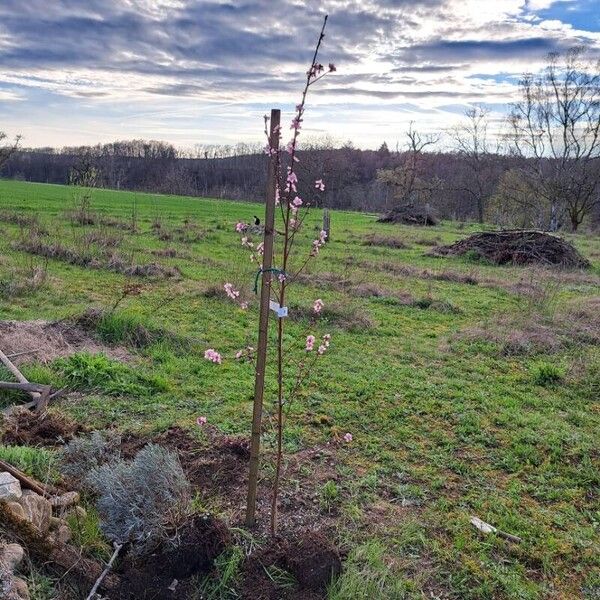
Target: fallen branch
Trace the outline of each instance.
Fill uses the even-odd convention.
[[[110,559],[105,568],[95,583],[87,597],[86,600],[93,600],[94,597],[99,587],[104,579],[108,574],[121,549],[124,545],[116,543],[114,544],[115,549]]]
[[[37,348],[39,349],[35,349],[23,351],[17,353],[9,354],[11,355],[7,355],[6,354],[7,358],[11,359],[28,354],[38,353],[41,349]]]
[[[515,543],[520,543],[522,540],[522,538],[505,532],[497,529],[497,528],[487,523],[475,516],[472,516],[470,519],[471,524],[480,531],[486,534],[494,534]]]
[[[51,486],[42,484],[30,477],[20,470],[4,460],[0,460],[0,470],[8,472],[20,482],[22,486],[35,492],[39,495],[48,498],[48,499],[55,495],[60,494],[60,492]]]

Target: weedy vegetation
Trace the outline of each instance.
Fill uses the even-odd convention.
[[[286,457],[282,468],[280,526],[284,533],[297,513],[306,514],[307,522],[322,525],[346,556],[342,573],[325,592],[330,600],[442,598],[468,600],[591,598],[598,593],[599,541],[600,336],[597,325],[600,290],[600,241],[580,233],[569,238],[592,266],[584,271],[491,264],[464,256],[428,256],[430,245],[448,245],[480,229],[444,222],[418,235],[410,225],[376,224],[374,216],[333,210],[331,214],[332,238],[298,281],[289,283],[293,300],[285,329],[288,341],[303,340],[309,323],[318,337],[331,332],[331,354],[319,363],[289,409],[290,421],[282,436]],[[34,226],[51,233],[30,238],[37,244],[90,251],[98,265],[44,252],[44,283],[15,293],[0,293],[0,320],[60,320],[75,324],[100,343],[127,348],[131,358],[125,362],[100,354],[77,353],[50,362],[33,353],[21,361],[24,374],[75,391],[50,406],[50,413],[123,438],[133,435],[157,442],[173,428],[187,432],[195,445],[185,459],[190,462],[210,449],[214,435],[248,436],[254,377],[250,348],[254,347],[259,304],[253,290],[257,267],[240,254],[235,224],[262,213],[258,204],[93,189],[87,210],[97,217],[93,223],[73,223],[68,213],[74,188],[1,180],[0,282],[12,281],[36,248],[23,243],[23,233]],[[134,491],[154,470],[153,464],[107,450],[106,438],[86,436],[61,457],[75,478],[91,470],[102,505],[81,523],[75,539],[98,556],[107,557],[107,540],[124,535],[101,527],[107,513],[129,505],[124,495],[115,506],[107,493]],[[195,502],[239,526],[247,473],[243,447],[217,450],[228,457],[228,469],[210,470],[210,460],[192,471],[191,491],[179,476],[172,497]],[[216,576],[198,581],[198,597],[236,598],[250,541],[239,541],[217,560]],[[53,480],[55,449],[9,447],[4,441],[0,453],[40,480]],[[113,251],[126,258],[127,266],[156,264],[162,275],[143,277],[127,268],[109,268],[106,258]],[[523,539],[519,544],[477,531],[469,522],[472,515]],[[312,209],[299,236],[308,246],[321,226],[322,212]],[[230,281],[249,305],[245,311],[220,291],[223,281]],[[263,447],[271,464],[278,440],[267,419]],[[32,595],[41,599],[54,581],[32,573]],[[116,520],[128,528],[130,517],[152,514],[153,507],[137,505],[135,511],[123,510]],[[284,592],[296,584],[287,573],[270,569],[268,574]],[[203,357],[207,347],[218,348],[224,360],[217,368]],[[324,306],[318,323],[310,320],[317,289]],[[128,222],[136,205],[136,229],[107,225]],[[268,357],[268,381],[275,382],[274,351]],[[265,465],[260,476],[270,483],[275,473]],[[131,530],[142,543],[148,538],[136,524]],[[276,387],[267,383],[266,398],[276,399]],[[23,399],[6,391],[2,404]],[[124,294],[124,287],[142,283],[142,290]],[[70,464],[69,456],[88,456],[82,464]],[[160,239],[158,231],[187,233]],[[212,481],[219,492],[210,496],[206,486]],[[151,524],[161,537],[166,525]],[[198,415],[205,416],[207,424],[198,428]],[[73,231],[85,241],[77,247]]]

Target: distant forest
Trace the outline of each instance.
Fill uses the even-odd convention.
[[[463,152],[435,152],[408,145],[405,150],[391,151],[384,143],[377,151],[357,149],[349,145],[339,148],[316,144],[300,152],[300,176],[309,182],[322,178],[327,186],[321,201],[323,207],[384,213],[399,203],[426,204],[442,218],[457,220],[486,220],[509,226],[520,225],[512,220],[503,223],[501,208],[511,204],[505,188],[512,175],[523,170],[527,160],[521,157],[487,152],[474,164],[473,156]],[[267,157],[258,145],[214,146],[201,148],[193,158],[164,142],[133,140],[93,146],[65,148],[20,149],[12,154],[0,170],[0,176],[28,181],[61,184],[76,183],[96,187],[170,194],[223,198],[261,202],[264,198]],[[600,222],[600,209],[596,205],[589,216],[590,225]],[[540,223],[523,221],[523,225],[544,226]]]

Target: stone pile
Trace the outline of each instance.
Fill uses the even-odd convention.
[[[84,509],[76,505],[79,500],[79,495],[75,492],[71,492],[48,499],[29,489],[22,489],[20,481],[8,472],[0,472],[0,501],[15,519],[28,522],[51,543],[67,544],[71,538],[71,531],[64,517],[67,510],[73,509],[81,516],[85,516]],[[0,539],[0,597],[11,600],[28,599],[29,595],[26,583],[14,574],[23,557],[24,552],[22,547],[17,544],[2,544]]]

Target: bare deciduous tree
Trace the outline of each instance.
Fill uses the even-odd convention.
[[[4,144],[4,139],[5,141],[8,135],[4,132],[0,131],[0,143],[3,143],[0,146],[0,169],[6,161],[7,162],[11,155],[16,152],[19,146],[21,140],[21,136],[17,135],[12,143]]]
[[[489,110],[478,106],[468,109],[465,113],[466,121],[454,128],[452,133],[458,153],[463,157],[466,167],[462,190],[467,193],[475,204],[479,223],[484,222],[486,200],[491,194],[494,180],[491,176],[490,169],[492,165],[492,157],[488,135],[489,115]],[[494,148],[494,152],[498,153],[498,148]]]
[[[439,142],[440,136],[435,134],[423,134],[414,128],[414,124],[412,121],[406,134],[407,143],[402,162],[399,166],[391,169],[380,169],[377,173],[377,180],[393,188],[395,198],[400,205],[427,201],[432,191],[432,184],[421,177],[422,168],[422,154],[426,148]]]
[[[521,82],[521,100],[513,104],[510,118],[512,148],[517,155],[528,160],[524,162],[523,173],[542,200],[548,203],[551,208],[548,228],[553,231],[559,228],[563,220],[568,219],[574,232],[600,200],[600,63],[585,58],[585,48],[577,47],[570,50],[564,55],[550,54],[547,67],[541,76],[526,75]]]

